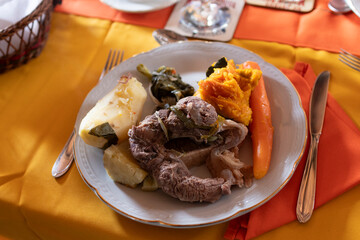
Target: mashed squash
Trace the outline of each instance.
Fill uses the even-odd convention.
[[[194,94],[214,106],[219,114],[226,118],[229,118],[248,126],[251,120],[252,111],[249,105],[249,99],[252,91],[257,84],[262,74],[261,70],[244,68],[240,65],[235,65],[233,60],[229,60],[226,67],[218,68],[213,68],[214,72],[207,78],[199,82],[199,90]]]

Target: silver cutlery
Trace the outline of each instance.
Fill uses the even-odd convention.
[[[307,222],[310,218],[312,214],[314,207],[316,187],[317,159],[318,144],[322,129],[325,114],[325,110],[327,99],[328,88],[330,76],[330,72],[324,70],[317,78],[313,87],[310,101],[309,118],[309,128],[311,136],[310,147],[301,183],[297,203],[296,212],[297,218],[299,222],[303,223]]]
[[[60,177],[66,173],[70,167],[73,162],[74,158],[74,153],[73,148],[76,135],[76,132],[75,127],[72,132],[63,149],[58,157],[55,162],[52,169],[52,176],[56,178]],[[121,50],[114,51],[110,49],[104,68],[99,78],[99,82],[100,82],[107,72],[111,70],[114,67],[123,61],[124,51],[119,51]]]
[[[352,68],[355,70],[360,71],[360,58],[350,53],[343,49],[342,48],[339,54],[339,60],[343,63]]]
[[[351,10],[347,3],[346,4],[345,0],[330,0],[328,3],[328,8],[333,12],[337,14],[340,14],[350,12]]]
[[[161,45],[162,45],[175,42],[183,41],[187,41],[187,38],[171,30],[163,29],[158,29],[154,31],[152,35],[153,35],[154,39]]]

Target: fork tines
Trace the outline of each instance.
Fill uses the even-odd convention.
[[[110,49],[104,68],[99,79],[100,81],[104,76],[104,75],[114,67],[116,66],[123,61],[124,54],[124,50],[114,50]],[[121,52],[121,56],[120,54]]]
[[[109,70],[112,69],[114,63],[114,67],[123,61],[123,57],[124,51],[121,51],[120,50],[116,51],[114,50],[110,64],[109,68],[108,68]],[[120,56],[120,52],[121,52],[121,58]],[[111,54],[111,49],[110,52],[109,54]],[[120,61],[119,62],[119,57],[120,57]],[[115,60],[115,65],[114,62],[114,58]],[[116,54],[116,59],[115,57]]]
[[[343,49],[339,49],[341,50],[339,56],[339,60],[348,66],[358,71],[360,71],[360,58],[354,55]]]

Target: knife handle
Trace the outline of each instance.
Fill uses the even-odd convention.
[[[310,218],[312,214],[314,207],[315,197],[316,183],[317,161],[317,151],[318,147],[319,135],[312,135],[311,138],[310,147],[302,179],[299,192],[297,204],[296,211],[297,218],[299,222],[303,223],[307,222]]]

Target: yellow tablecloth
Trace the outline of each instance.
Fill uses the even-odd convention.
[[[173,229],[150,226],[125,218],[112,210],[99,199],[82,180],[74,164],[67,175],[55,180],[51,175],[52,166],[72,130],[78,110],[86,95],[97,82],[110,48],[125,49],[125,59],[158,46],[152,36],[152,28],[55,13],[53,17],[48,41],[41,55],[23,66],[0,75],[0,239],[173,239],[222,239],[228,223],[196,229]],[[259,41],[233,40],[230,43],[253,51],[277,67],[291,68],[297,60],[310,63],[316,73],[329,69],[332,74],[329,91],[360,128],[360,96],[360,73],[349,68],[337,60],[337,54],[305,48],[296,48],[286,45]],[[305,224],[294,222],[262,235],[256,239],[360,239],[360,185],[321,207],[315,211],[311,220]]]

